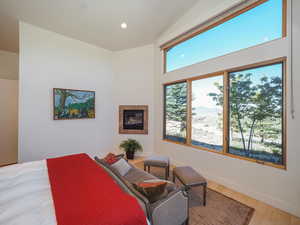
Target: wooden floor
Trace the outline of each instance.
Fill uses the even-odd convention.
[[[221,193],[236,200],[241,202],[254,208],[255,208],[255,212],[253,216],[249,225],[300,225],[300,218],[294,216],[281,210],[275,208],[262,202],[230,189],[222,185],[216,183],[212,181],[208,181],[208,187]]]
[[[230,189],[224,186],[212,181],[208,181],[208,187],[214,190],[234,199],[254,208],[255,210],[254,214],[249,224],[250,225],[300,225],[300,218],[294,216],[288,213],[281,210],[275,208],[262,202]],[[132,161],[133,164],[141,162],[144,159],[140,158]]]

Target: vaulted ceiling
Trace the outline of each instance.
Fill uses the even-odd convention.
[[[199,0],[0,0],[0,49],[9,51],[18,52],[19,47],[18,42],[18,21],[20,20],[67,36],[89,43],[111,50],[120,50],[140,46],[151,43],[168,27],[173,23]],[[129,25],[127,29],[120,29],[121,22],[125,22]]]

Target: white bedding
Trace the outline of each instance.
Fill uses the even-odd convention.
[[[0,225],[56,225],[55,211],[49,181],[47,168],[45,159],[44,161],[39,161],[20,164],[0,168]]]
[[[47,170],[46,161],[35,161],[37,162],[32,162],[20,164],[4,167],[0,169],[0,224],[11,225],[56,225],[55,213]]]

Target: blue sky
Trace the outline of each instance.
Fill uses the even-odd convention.
[[[217,76],[204,79],[196,80],[192,82],[192,91],[193,97],[192,106],[193,108],[202,107],[214,109],[220,109],[221,107],[216,105],[216,102],[213,101],[212,97],[208,96],[209,93],[220,93],[218,89],[216,88],[215,83],[219,83],[219,84],[223,85],[223,76]],[[244,71],[233,72],[236,74],[252,74],[250,78],[254,85],[261,83],[261,78],[265,76],[269,78],[278,77],[282,78],[282,64],[278,63],[273,65],[265,66],[252,69],[242,70]]]
[[[220,93],[218,89],[215,85],[215,83],[223,84],[223,76],[214,76],[216,77],[212,77],[204,79],[197,80],[192,82],[192,93],[193,97],[192,106],[194,108],[201,107],[217,109],[221,109],[221,107],[216,105],[216,101],[213,101],[212,97],[207,94],[212,93]]]
[[[186,66],[202,61],[227,54],[236,51],[256,45],[282,37],[282,0],[270,0],[218,26],[173,47],[167,53],[167,72]]]
[[[69,96],[66,100],[66,106],[70,105],[68,104],[77,103],[81,103],[85,102],[89,99],[94,97],[94,92],[85,92],[77,91],[73,91],[73,95],[74,93],[79,98],[81,99],[74,99],[70,97]],[[55,95],[55,106],[57,107],[59,105],[60,99],[60,95]]]
[[[257,84],[261,83],[261,78],[265,76],[269,78],[269,79],[275,77],[280,77],[282,80],[282,64],[280,63],[276,64],[267,66],[260,67],[258,68],[250,69],[238,72],[235,72],[235,74],[252,74],[251,78],[250,78],[253,83],[253,85],[257,85]]]

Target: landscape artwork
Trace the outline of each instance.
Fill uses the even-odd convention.
[[[54,120],[58,120],[79,119],[86,119],[95,118],[95,92],[93,91],[67,89],[53,88],[54,114]]]

